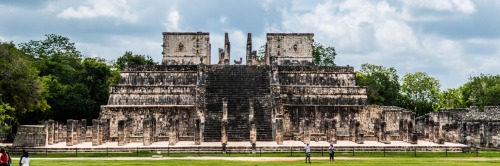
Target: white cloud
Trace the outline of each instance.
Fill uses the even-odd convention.
[[[167,30],[168,31],[178,31],[180,30],[179,25],[181,17],[178,10],[173,10],[169,12],[167,18],[167,22],[163,24]]]
[[[138,20],[138,16],[136,14],[132,13],[130,8],[126,0],[105,0],[107,1],[99,0],[89,0],[87,5],[80,6],[76,7],[70,7],[65,9],[59,13],[58,13],[57,17],[66,19],[70,19],[74,18],[79,19],[88,19],[104,17],[105,18],[115,18],[125,22],[134,23]]]
[[[392,20],[383,21],[374,25],[376,42],[384,52],[398,53],[409,50],[415,50],[418,46],[418,39],[414,36],[412,28],[406,24],[400,21]]]
[[[475,6],[470,0],[402,0],[402,1],[405,5],[406,6],[422,8],[440,11],[456,12],[460,12],[466,14],[470,14],[475,12],[476,11]]]
[[[477,70],[493,72],[497,70],[493,67],[499,58],[485,55],[483,59],[481,55],[467,55],[462,48],[467,46],[465,41],[451,39],[434,34],[423,33],[420,26],[414,22],[429,20],[444,19],[446,18],[432,15],[425,19],[408,12],[408,9],[423,8],[440,11],[458,12],[468,14],[475,12],[474,4],[469,1],[448,0],[436,1],[404,1],[403,6],[394,6],[384,1],[378,2],[366,0],[356,0],[352,1],[327,1],[317,4],[315,8],[307,12],[294,12],[286,7],[282,12],[283,21],[282,31],[291,32],[315,32],[315,41],[322,43],[329,46],[334,46],[339,54],[336,61],[340,65],[351,65],[358,66],[362,63],[370,63],[387,66],[395,67],[401,76],[408,73],[423,71],[439,78],[444,87],[456,87],[466,82],[469,75],[477,75]],[[485,59],[489,63],[484,63]]]

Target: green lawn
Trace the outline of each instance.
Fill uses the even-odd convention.
[[[40,165],[63,166],[71,165],[72,166],[119,166],[124,165],[147,166],[161,166],[174,165],[178,166],[201,165],[225,165],[229,166],[238,165],[254,166],[269,165],[283,166],[304,165],[303,161],[275,161],[271,162],[253,161],[235,161],[213,160],[165,160],[153,161],[149,160],[115,161],[110,161],[88,160],[84,161],[48,160],[39,160],[33,159],[30,165]],[[489,165],[500,165],[500,161],[479,161],[457,160],[450,160],[439,158],[409,158],[401,159],[401,158],[362,160],[339,160],[331,164],[326,160],[314,160],[314,157],[311,165],[351,165],[355,166],[364,165],[366,166],[371,165],[382,165],[386,166],[391,165],[419,165],[432,166],[436,165],[443,166],[471,166],[476,165],[480,166]]]
[[[385,153],[379,152],[372,153],[364,152],[354,152],[354,156],[352,152],[336,152],[334,156],[341,157],[366,157],[385,158],[383,157],[392,158],[415,158],[415,155],[418,158],[454,157],[500,157],[500,151],[493,151],[479,152],[477,155],[475,152],[471,153],[466,153],[456,152],[452,153],[438,152],[418,152],[415,154],[415,152],[410,151],[408,152],[389,152]],[[29,154],[33,157],[42,158],[46,157],[51,158],[74,157],[150,157],[156,153],[149,152],[143,151],[137,152],[113,153],[83,153],[79,152],[71,153],[49,153]],[[228,153],[224,154],[220,153],[171,153],[163,152],[160,154],[164,156],[175,157],[200,156],[230,157],[301,157],[305,154],[301,152],[283,153],[258,153],[253,154],[249,153]],[[328,153],[319,153],[317,152],[312,154],[313,157],[324,157],[328,156]],[[20,156],[20,154],[12,153],[11,156]]]

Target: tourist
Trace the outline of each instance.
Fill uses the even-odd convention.
[[[309,143],[307,143],[305,147],[306,156],[305,161],[307,163],[311,163],[310,158],[310,151],[311,153]]]
[[[10,155],[9,152],[6,152],[6,153],[8,156],[8,162],[7,166],[11,166],[12,160]]]
[[[28,152],[23,150],[23,152],[20,163],[21,165],[19,166],[29,166],[29,163],[30,161]]]
[[[330,144],[329,150],[330,160],[330,164],[333,160],[334,163],[334,149],[333,144]]]
[[[0,166],[8,166],[9,164],[9,158],[8,154],[7,154],[5,149],[2,148],[0,151]]]
[[[19,160],[19,165],[22,166],[22,162],[21,164],[22,158],[23,158],[26,151],[23,149],[21,155],[20,159]]]

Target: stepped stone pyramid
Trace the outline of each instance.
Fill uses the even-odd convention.
[[[253,133],[257,141],[277,141],[276,136],[280,139],[310,140],[311,134],[319,139],[327,140],[327,129],[339,128],[337,132],[349,135],[349,131],[339,118],[339,123],[333,123],[336,116],[342,116],[344,111],[351,110],[361,111],[367,103],[366,88],[356,85],[354,68],[350,67],[325,67],[315,66],[312,62],[313,33],[268,33],[264,60],[257,60],[256,51],[252,49],[251,33],[248,33],[246,61],[234,59],[235,65],[230,65],[230,42],[226,32],[224,47],[219,49],[219,64],[210,64],[211,48],[209,33],[203,32],[164,32],[163,36],[163,65],[151,66],[131,66],[122,71],[120,83],[112,88],[108,105],[103,106],[100,119],[109,121],[110,139],[118,139],[119,135],[135,140],[145,139],[144,133],[153,133],[146,136],[154,141],[168,140],[173,144],[178,141],[213,142],[221,142],[223,138],[229,141],[250,141]],[[307,127],[309,134],[303,133]],[[251,123],[256,125],[253,131]],[[228,110],[224,117],[224,109]],[[319,123],[314,122],[319,117]]]
[[[211,45],[209,32],[163,32],[163,59],[161,65],[149,66],[128,66],[121,72],[119,83],[111,88],[108,104],[101,106],[100,118],[91,120],[93,126],[86,126],[87,119],[75,120],[69,119],[65,122],[55,122],[49,119],[44,126],[22,126],[18,131],[14,146],[40,146],[63,142],[68,146],[90,141],[94,147],[110,141],[118,142],[119,147],[131,142],[142,142],[146,147],[154,142],[167,141],[170,146],[180,141],[193,141],[197,146],[204,142],[221,142],[223,150],[229,141],[248,141],[254,149],[258,141],[275,141],[281,145],[284,140],[294,140],[306,143],[313,141],[327,141],[335,144],[337,140],[347,140],[362,144],[365,140],[376,141],[389,144],[393,141],[404,141],[415,145],[419,139],[441,144],[452,142],[478,146],[499,147],[500,141],[500,107],[485,107],[483,112],[478,112],[476,107],[461,109],[444,109],[416,118],[412,112],[399,107],[368,105],[366,87],[356,85],[356,73],[352,66],[316,66],[312,61],[314,33],[268,33],[264,58],[258,60],[256,51],[252,49],[252,40],[250,32],[248,35],[245,60],[231,59],[229,36],[226,32],[223,48],[218,49],[219,60],[216,65],[210,62]]]

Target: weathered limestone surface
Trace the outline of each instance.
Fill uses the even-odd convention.
[[[426,115],[416,118],[416,130],[424,139],[440,143],[448,142],[461,143],[473,146],[500,147],[500,106],[485,106],[483,112],[479,112],[476,107],[457,109],[441,109],[437,112],[432,112]]]
[[[22,125],[18,127],[18,131],[14,141],[13,146],[22,147],[28,147],[45,146],[47,143],[47,137],[46,126],[42,125]]]
[[[209,33],[203,32],[164,32],[163,35],[163,64],[168,65],[197,65],[202,63],[207,64],[211,64],[210,59],[210,55],[211,47],[210,42]]]
[[[25,126],[18,137],[29,139],[16,144],[39,146],[41,142],[49,144],[66,141],[68,147],[89,140],[95,146],[111,141],[123,146],[131,142],[141,142],[146,146],[158,141],[168,141],[171,146],[180,141],[192,141],[198,145],[204,142],[221,142],[224,148],[228,141],[248,141],[255,147],[256,141],[275,141],[280,145],[285,140],[295,140],[307,143],[311,141],[328,141],[335,144],[337,140],[350,140],[362,145],[366,141],[377,141],[390,144],[392,140],[405,141],[414,144],[420,139],[442,144],[446,142],[462,143],[474,146],[483,146],[498,147],[500,143],[500,107],[485,107],[485,112],[479,112],[477,108],[455,109],[442,109],[417,118],[412,112],[398,107],[368,105],[366,87],[356,85],[356,72],[352,66],[316,66],[312,63],[313,33],[268,33],[264,60],[257,60],[257,53],[252,47],[251,33],[247,35],[246,60],[234,60],[236,65],[228,65],[231,60],[229,36],[226,32],[223,48],[219,51],[219,63],[214,65],[210,64],[210,40],[208,32],[165,32],[163,36],[163,65],[145,66],[128,66],[121,72],[119,83],[111,88],[108,104],[101,107],[100,118],[92,120],[92,126],[86,126],[86,120],[67,120],[66,125],[48,120],[42,132],[37,132],[39,128]],[[38,141],[40,133],[46,139]]]
[[[310,33],[267,33],[266,54],[266,58],[267,64],[286,65],[312,65],[312,52],[314,40],[313,39],[314,34]]]

